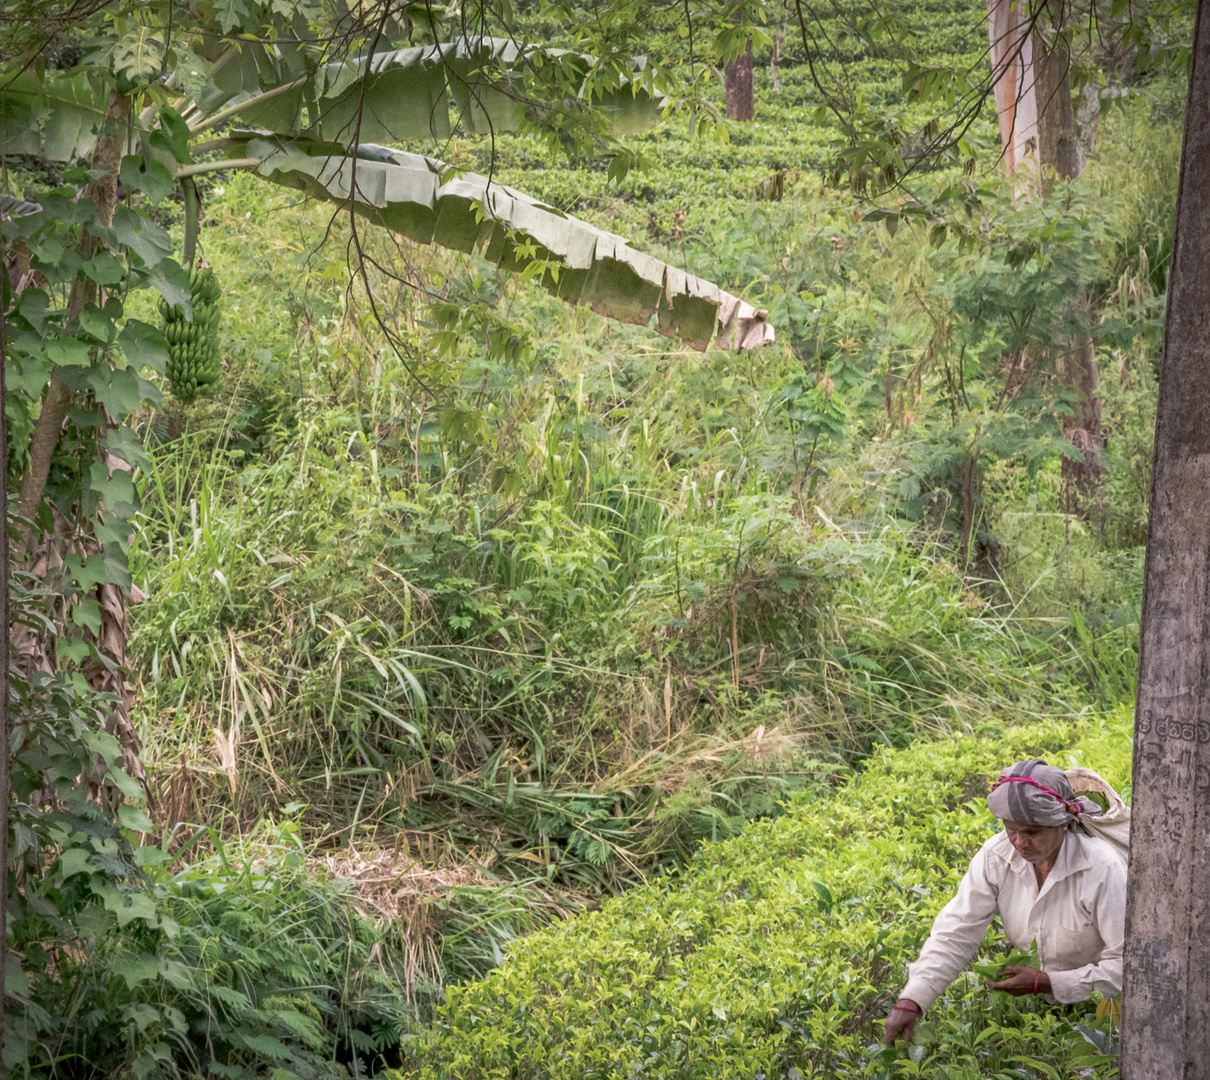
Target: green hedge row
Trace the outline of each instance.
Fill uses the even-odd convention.
[[[434,1024],[405,1045],[405,1076],[418,1080],[548,1080],[773,1078],[934,1076],[943,1078],[1113,1075],[1111,1022],[1095,1019],[1093,1006],[1074,1012],[988,992],[972,973],[961,975],[919,1028],[916,1045],[891,1052],[877,1046],[882,1020],[938,910],[953,893],[969,859],[998,825],[982,803],[990,778],[1013,760],[1038,755],[1065,767],[1078,762],[1097,769],[1122,791],[1129,782],[1130,715],[1124,707],[1108,718],[994,729],[875,756],[859,776],[828,798],[795,804],[786,815],[704,849],[685,873],[648,884],[519,943],[501,968],[479,983],[451,988]],[[993,926],[984,951],[999,954],[1004,945]]]

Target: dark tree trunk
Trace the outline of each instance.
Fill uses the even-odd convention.
[[[1063,338],[1058,344],[1062,353],[1061,368],[1064,386],[1073,396],[1073,414],[1063,419],[1064,434],[1082,458],[1063,458],[1062,467],[1064,509],[1084,517],[1100,519],[1103,500],[1105,439],[1101,424],[1100,381],[1092,340],[1084,334]],[[1039,35],[1033,41],[1035,89],[1038,124],[1038,159],[1043,198],[1049,198],[1056,180],[1076,180],[1082,169],[1082,156],[1070,86],[1071,57],[1068,48],[1052,40],[1049,51]],[[1060,27],[1063,11],[1052,5],[1052,17]]]
[[[1069,78],[1071,60],[1068,48],[1055,45],[1048,52],[1039,38],[1035,37],[1033,52],[1038,119],[1038,160],[1042,170],[1042,192],[1044,197],[1049,197],[1055,178],[1073,180],[1079,176],[1079,148]]]
[[[1063,380],[1065,387],[1075,395],[1073,412],[1063,419],[1064,436],[1081,455],[1083,460],[1064,457],[1062,463],[1062,483],[1064,510],[1098,521],[1103,520],[1105,438],[1101,420],[1100,377],[1092,341],[1087,335],[1077,335],[1068,339],[1062,361]]]
[[[1210,1080],[1210,785],[1210,381],[1206,376],[1206,351],[1210,336],[1210,0],[1202,0],[1198,7],[1183,148],[1159,396],[1142,619],[1140,664],[1134,742],[1132,831],[1126,933],[1121,1072],[1122,1080]]]
[[[61,379],[57,367],[52,373],[50,384],[32,437],[29,454],[30,462],[22,482],[16,514],[20,518],[33,519],[37,516],[48,477],[52,458],[59,441],[72,393]],[[104,228],[109,228],[117,202],[118,177],[131,111],[131,98],[113,91],[110,97],[105,127],[94,152],[92,163],[96,176],[85,188],[84,196],[96,206],[96,222]],[[66,316],[66,325],[70,330],[78,320],[85,306],[95,300],[97,285],[81,273],[72,284]],[[86,261],[105,248],[104,241],[85,230],[81,244],[81,258]],[[28,526],[18,525],[19,536],[15,554],[18,561],[23,560],[32,538]]]
[[[751,121],[754,117],[754,70],[752,42],[749,37],[744,51],[734,62],[727,65],[725,71],[726,115],[729,119],[741,121]],[[737,24],[742,20],[742,6],[736,10],[732,20]]]

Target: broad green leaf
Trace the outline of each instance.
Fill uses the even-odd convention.
[[[189,146],[189,126],[176,110],[169,106],[163,106],[159,112],[159,133],[165,144],[179,163],[187,163],[191,161]]]
[[[31,288],[24,291],[21,295],[18,307],[18,311],[21,317],[26,320],[34,331],[39,334],[45,334],[46,322],[49,311],[49,296],[43,289]]]
[[[646,77],[636,77],[645,67],[645,58],[632,58],[623,65],[630,73],[604,68],[591,57],[563,50],[521,45],[509,39],[484,36],[359,56],[320,65],[307,79],[301,51],[245,41],[199,88],[202,64],[191,54],[182,54],[178,76],[204,115],[238,107],[239,122],[285,135],[305,134],[327,140],[396,142],[419,138],[447,138],[456,127],[468,135],[518,130],[523,121],[525,89],[539,66],[561,88],[558,97],[592,107],[618,133],[644,130],[659,120],[664,98],[648,89]]]
[[[5,992],[25,996],[29,994],[29,985],[28,978],[22,969],[19,960],[9,951],[5,958]]]
[[[80,636],[69,637],[65,636],[60,636],[55,640],[56,654],[59,658],[77,664],[82,664],[94,654],[94,648]]]
[[[116,239],[136,254],[149,267],[154,267],[172,252],[172,243],[167,233],[148,218],[123,205],[118,207],[114,212],[112,228]]]
[[[83,591],[87,591],[106,580],[106,570],[103,556],[98,554],[85,558],[78,554],[69,554],[64,559],[64,564],[71,575],[72,579]]]
[[[88,630],[95,635],[99,635],[102,623],[102,619],[99,605],[95,599],[87,598],[71,606],[71,619],[75,625]]]
[[[122,825],[126,828],[138,832],[153,832],[155,825],[142,809],[128,803],[124,803],[119,806],[117,813]]]
[[[134,155],[129,155],[123,158],[119,174],[120,182],[126,187],[144,192],[153,203],[158,203],[171,194],[175,186],[175,182],[169,169],[161,162]]]
[[[154,901],[144,893],[125,890],[96,876],[92,882],[92,891],[102,899],[105,908],[116,915],[119,928],[124,927],[136,918],[144,919],[149,925],[154,926],[156,921],[156,911]]]
[[[123,267],[113,255],[107,251],[102,251],[84,263],[82,269],[85,275],[101,286],[111,286],[120,284],[125,276]]]
[[[119,467],[110,471],[103,462],[94,462],[89,468],[89,490],[101,498],[109,511],[122,518],[130,517],[137,509],[137,497],[129,473]]]
[[[6,360],[6,390],[10,393],[21,392],[31,401],[39,401],[50,379],[50,368],[31,357],[19,358],[10,353]]]
[[[161,1015],[158,1009],[143,1003],[138,1003],[127,1006],[122,1015],[124,1021],[129,1024],[134,1024],[140,1034],[153,1024],[159,1021]],[[133,988],[132,984],[128,982],[128,987]]]
[[[100,365],[89,374],[87,381],[98,402],[104,406],[110,417],[119,421],[139,408],[142,398],[140,384],[137,374],[131,368],[113,369]]]
[[[79,329],[99,342],[104,346],[108,346],[115,337],[115,329],[113,321],[94,305],[90,303],[81,313],[79,319]]]
[[[158,865],[172,861],[172,856],[158,847],[148,844],[144,844],[134,849],[134,861],[137,866],[144,868]]]
[[[61,878],[65,880],[75,874],[85,872],[90,872],[94,869],[89,865],[89,860],[92,854],[92,849],[81,846],[66,848],[61,854],[58,860],[58,867]]]
[[[105,444],[108,453],[134,467],[150,473],[152,467],[152,462],[135,431],[123,424],[109,430],[106,435]]]
[[[119,90],[126,92],[135,85],[148,83],[160,75],[166,52],[164,34],[144,25],[136,25],[118,40],[111,53],[111,64],[118,81]]]
[[[158,374],[164,374],[168,359],[168,346],[161,329],[138,319],[131,318],[127,320],[123,329],[118,336],[118,340],[131,366],[137,370],[148,366]]]
[[[647,325],[654,319],[659,333],[680,338],[698,350],[704,350],[718,330],[718,348],[749,348],[770,343],[775,337],[763,314],[720,288],[630,247],[626,241],[475,173],[448,178],[449,168],[438,160],[376,146],[361,146],[357,157],[341,153],[333,145],[302,139],[283,141],[248,133],[234,140],[230,154],[259,159],[258,173],[269,179],[326,200],[348,204],[367,219],[420,243],[432,243],[466,252],[481,249],[486,258],[505,270],[531,272],[550,292],[572,303],[587,304],[599,313],[622,321]]]
[[[45,355],[52,364],[67,367],[86,367],[91,364],[92,360],[90,347],[86,343],[74,338],[57,338],[47,343],[45,347]]]
[[[67,162],[88,154],[94,145],[108,105],[108,93],[103,87],[94,87],[85,73],[68,74],[47,72],[39,79],[24,71],[5,85],[5,93],[0,99],[0,152],[9,155],[41,155],[54,162]]]
[[[249,17],[249,10],[242,0],[216,0],[213,6],[215,14],[224,33],[227,33],[239,26]]]
[[[157,290],[169,305],[176,305],[183,308],[187,317],[192,318],[191,294],[188,273],[174,259],[162,259],[151,271],[148,277],[149,284]]]

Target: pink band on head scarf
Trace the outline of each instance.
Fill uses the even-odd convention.
[[[1060,801],[1075,818],[1079,819],[1083,811],[1082,807],[1079,802],[1069,800],[1059,793],[1044,785],[1032,776],[1006,776],[1002,774],[993,785],[991,790],[994,791],[1004,783],[1024,783],[1029,784]]]
[[[1016,763],[1004,771],[993,785],[987,799],[988,807],[996,817],[1021,824],[1044,826],[1076,825],[1082,829],[1083,816],[1102,814],[1101,808],[1090,799],[1076,796],[1065,773],[1060,769],[1047,765],[1043,759],[1032,759]]]

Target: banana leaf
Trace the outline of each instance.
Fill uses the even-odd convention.
[[[717,348],[752,348],[773,342],[774,332],[763,313],[716,286],[630,247],[624,239],[543,204],[521,192],[477,174],[456,172],[437,159],[362,143],[352,155],[336,144],[303,138],[288,141],[268,132],[241,132],[227,140],[227,153],[236,158],[258,160],[255,171],[269,180],[333,203],[348,205],[363,218],[418,243],[438,245],[465,252],[478,251],[502,269],[517,271],[539,264],[538,280],[554,295],[620,321],[653,326],[664,335],[678,337],[700,352],[717,336]]]
[[[182,48],[174,84],[189,91],[197,110],[188,119],[195,128],[220,112],[229,112],[242,123],[287,136],[303,135],[346,142],[402,142],[421,138],[446,138],[456,129],[470,135],[517,130],[523,119],[530,67],[539,65],[571,98],[601,114],[611,131],[625,133],[646,129],[658,121],[664,97],[646,86],[644,58],[631,59],[628,73],[598,66],[592,58],[567,51],[520,45],[506,39],[486,37],[390,51],[309,67],[302,51],[287,45],[244,41],[212,62]],[[6,155],[39,155],[61,163],[89,154],[105,116],[108,95],[92,86],[86,72],[47,72],[40,79],[23,72],[10,82],[0,100],[0,152]]]
[[[291,136],[301,135],[328,140],[395,143],[421,138],[446,138],[456,129],[472,135],[517,130],[524,115],[525,85],[530,82],[531,68],[537,64],[553,75],[570,97],[603,113],[615,134],[643,130],[658,121],[663,99],[643,82],[644,58],[631,59],[629,73],[599,68],[593,58],[563,50],[520,45],[508,39],[485,37],[393,50],[322,64],[298,87],[265,99],[264,95],[298,80],[297,59],[274,46],[252,44],[218,70],[198,99],[199,108],[209,114],[247,100],[248,106],[240,111],[241,123]]]
[[[94,145],[108,107],[108,91],[93,88],[85,74],[47,73],[45,78],[35,78],[25,71],[11,80],[0,97],[0,155],[40,155],[53,162],[67,162],[89,153]]]

